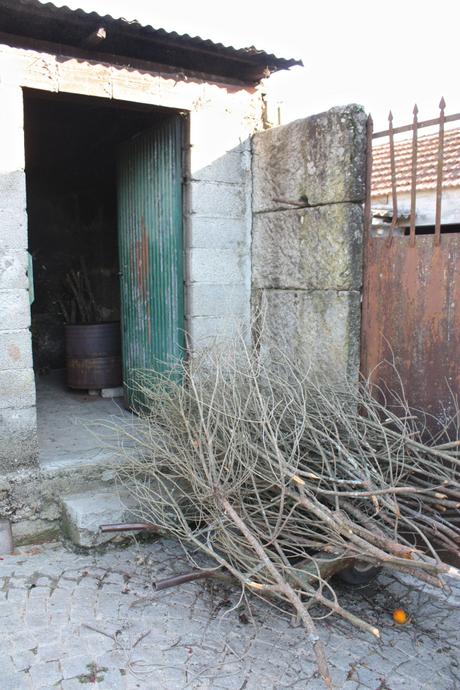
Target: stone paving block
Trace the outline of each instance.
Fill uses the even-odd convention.
[[[29,675],[22,672],[16,673],[11,674],[7,672],[3,673],[2,671],[1,676],[1,690],[32,690],[32,686],[28,676]]]
[[[59,682],[62,677],[58,662],[43,663],[39,662],[30,667],[29,672],[32,682],[34,690],[50,690],[52,686]]]

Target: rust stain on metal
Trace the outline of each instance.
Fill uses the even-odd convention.
[[[431,235],[418,236],[415,246],[410,247],[410,237],[395,237],[391,246],[380,239],[366,236],[366,270],[363,309],[363,351],[362,372],[387,392],[394,391],[401,396],[401,381],[404,386],[404,394],[409,404],[428,413],[427,426],[435,430],[438,425],[437,419],[444,420],[455,411],[452,394],[460,396],[460,369],[458,365],[458,356],[460,344],[460,234],[444,235],[442,244],[434,247]]]
[[[418,108],[416,103],[413,110],[413,135],[412,139],[411,184],[411,196],[410,219],[410,246],[415,246],[415,241],[416,210],[416,195],[417,173],[417,136]]]

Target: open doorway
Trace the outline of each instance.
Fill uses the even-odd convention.
[[[117,163],[119,148],[141,133],[154,129],[171,116],[171,110],[86,97],[26,90],[24,95],[27,198],[30,254],[33,268],[32,339],[37,396],[38,431],[41,463],[58,466],[71,462],[91,463],[104,457],[107,453],[88,432],[87,424],[110,415],[127,415],[122,398],[102,398],[98,387],[91,391],[83,386],[69,387],[69,370],[65,331],[66,324],[80,322],[85,308],[89,311],[85,321],[92,321],[91,313],[97,312],[100,322],[117,324],[122,319],[119,216]],[[112,373],[110,388],[119,388],[123,382],[120,365],[118,375]],[[86,293],[81,306],[75,285],[76,281]],[[121,343],[114,354],[121,359]],[[87,308],[90,301],[94,309]]]

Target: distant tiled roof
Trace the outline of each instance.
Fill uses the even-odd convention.
[[[437,180],[438,146],[438,134],[418,136],[417,171],[417,190],[423,190],[435,189]],[[444,145],[443,188],[460,187],[460,128],[445,130]],[[372,190],[370,195],[375,196],[391,193],[391,181],[390,150],[389,143],[373,146]],[[412,138],[395,141],[395,161],[397,188],[397,192],[410,192],[411,184]]]

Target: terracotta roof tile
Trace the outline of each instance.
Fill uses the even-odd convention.
[[[436,189],[437,176],[438,134],[418,136],[417,173],[417,190],[423,190]],[[445,130],[444,145],[444,159],[443,188],[460,187],[460,128]],[[372,196],[377,196],[391,193],[391,175],[389,142],[373,147]],[[410,192],[411,182],[412,138],[395,141],[395,156],[397,192]]]

